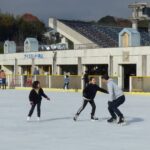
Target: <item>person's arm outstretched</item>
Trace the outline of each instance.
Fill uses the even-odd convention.
[[[108,94],[108,91],[104,89],[99,87],[100,86],[96,86],[98,87],[98,91],[102,92],[106,94]]]
[[[48,100],[50,100],[50,99],[44,92],[42,88],[40,89],[41,91],[41,95]]]

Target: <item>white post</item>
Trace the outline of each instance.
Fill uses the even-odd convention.
[[[51,88],[51,76],[49,74],[49,88]]]
[[[8,81],[7,79],[8,83],[8,88],[10,88],[10,75],[8,75]]]
[[[122,88],[123,90],[124,88],[124,69],[122,65],[119,65],[119,71],[118,82],[118,86]]]
[[[99,86],[102,87],[102,79],[100,75],[99,78]]]
[[[23,87],[23,77],[25,76],[21,75],[21,87]]]
[[[132,92],[132,76],[130,76],[129,79],[129,92]]]

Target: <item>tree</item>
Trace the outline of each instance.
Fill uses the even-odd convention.
[[[127,19],[112,17],[114,16],[108,16],[101,18],[98,22],[98,24],[102,25],[111,26],[126,27],[131,27],[132,25],[131,21]]]
[[[112,16],[106,16],[102,18],[98,21],[98,24],[103,25],[112,26],[116,26],[117,24],[117,23],[114,17]]]
[[[6,14],[0,13],[0,41],[3,42],[6,40],[14,40],[18,45],[18,43],[23,44],[24,41],[26,37],[34,37],[38,39],[40,41],[42,41],[44,32],[46,31],[46,27],[44,23],[37,18],[38,17],[31,15],[33,14],[24,14],[23,16],[19,16],[15,17],[14,16],[10,14]]]

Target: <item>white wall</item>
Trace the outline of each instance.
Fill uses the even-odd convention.
[[[68,65],[66,64],[78,65],[78,57],[81,57],[81,61],[82,65],[91,64],[109,64],[110,59],[109,61],[110,56],[112,56],[113,62],[113,68],[112,72],[114,76],[120,75],[119,74],[119,65],[122,64],[137,64],[137,73],[138,77],[143,75],[142,70],[142,55],[146,55],[147,57],[147,73],[146,75],[150,76],[150,47],[132,47],[130,48],[104,48],[98,49],[78,50],[70,50],[56,51],[56,61],[57,65]],[[35,65],[52,65],[53,63],[53,59],[54,53],[52,52],[37,52],[33,53],[27,53],[7,54],[1,54],[0,57],[0,65],[14,65],[15,59],[15,57],[18,61],[18,65],[31,65],[32,63],[32,59],[27,57],[31,56],[29,55],[37,56],[38,54],[43,56],[41,57],[43,58],[35,58]],[[129,54],[129,61],[123,61],[123,56],[124,52],[128,52]]]

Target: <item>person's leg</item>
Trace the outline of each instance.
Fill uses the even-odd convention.
[[[40,119],[41,113],[41,102],[37,103],[37,115]]]
[[[69,83],[67,83],[67,89],[69,89]]]
[[[74,119],[75,122],[82,111],[83,111],[86,106],[88,102],[88,101],[83,99],[83,104],[82,105],[77,112],[73,119]]]
[[[88,102],[87,100],[83,100],[83,104],[82,105],[77,112],[76,115],[80,115],[80,114],[84,109],[86,106]]]
[[[29,112],[28,117],[31,117],[34,111],[36,104],[33,104],[31,107],[31,108]]]
[[[66,84],[65,82],[63,87],[65,90]]]
[[[123,118],[123,114],[121,112],[118,108],[119,106],[123,104],[125,100],[125,96],[122,96],[118,98],[119,99],[114,100],[112,108],[113,110],[117,115],[119,117]]]
[[[6,89],[6,77],[4,80],[4,89]]]
[[[4,79],[2,79],[2,89],[4,89]]]
[[[108,110],[112,118],[115,119],[117,118],[115,113],[113,109],[114,107],[114,106],[113,102],[108,102]]]
[[[88,102],[90,103],[92,107],[91,117],[92,119],[95,115],[96,107],[94,100]]]

